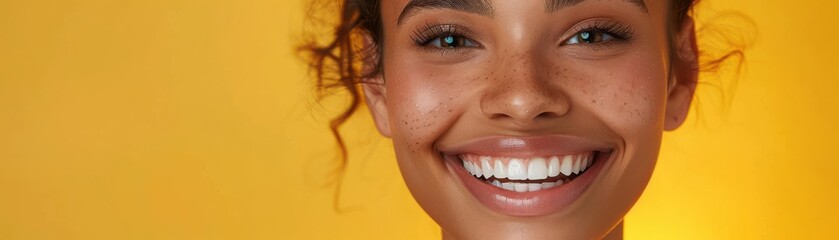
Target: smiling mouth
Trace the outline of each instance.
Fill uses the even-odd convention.
[[[478,180],[501,189],[517,192],[531,192],[540,191],[567,184],[581,175],[592,166],[599,153],[598,151],[585,152],[567,155],[558,155],[527,158],[511,157],[484,156],[472,154],[462,154],[458,155],[466,171]]]
[[[449,145],[441,145],[438,149],[448,169],[471,195],[484,206],[497,213],[512,216],[540,216],[556,213],[568,208],[571,204],[589,193],[589,187],[593,185],[601,174],[609,171],[611,164],[619,154],[613,154],[617,147],[604,141],[569,135],[546,135],[542,136],[487,136]]]

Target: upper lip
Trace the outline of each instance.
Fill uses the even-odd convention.
[[[593,151],[605,152],[612,148],[609,144],[591,139],[576,136],[564,135],[547,135],[545,136],[491,136],[473,139],[448,146],[440,146],[438,149],[441,154],[450,156],[469,153],[479,155],[505,157],[536,157],[558,155],[567,155]]]

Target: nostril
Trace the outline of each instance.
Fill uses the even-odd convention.
[[[499,119],[512,118],[512,117],[506,114],[502,113],[494,113],[496,114],[491,114],[490,119],[494,119],[498,120]]]
[[[548,119],[558,117],[558,115],[556,113],[552,112],[543,112],[539,114],[534,118],[541,119]]]
[[[551,119],[559,117],[557,113],[549,111],[541,112],[537,114],[528,113],[514,114],[513,115],[502,113],[495,113],[490,115],[490,118],[495,120],[510,119],[521,121],[529,121],[543,119]]]

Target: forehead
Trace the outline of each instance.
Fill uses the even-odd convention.
[[[565,8],[574,6],[590,2],[625,4],[627,6],[634,6],[635,9],[646,14],[652,9],[657,10],[666,8],[662,5],[668,1],[648,0],[382,0],[381,5],[382,15],[384,19],[396,19],[396,23],[401,23],[406,19],[424,10],[437,9],[447,9],[486,16],[487,17],[493,17],[497,11],[509,6],[511,4],[522,5],[539,6],[539,9],[531,9],[535,11],[549,14]],[[534,4],[535,1],[542,4]]]

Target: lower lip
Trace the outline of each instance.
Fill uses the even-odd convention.
[[[496,187],[486,183],[476,178],[470,174],[462,167],[462,163],[460,159],[456,157],[447,157],[446,161],[450,169],[459,177],[460,181],[479,201],[492,210],[506,215],[517,216],[540,216],[558,212],[562,210],[579,198],[592,183],[611,156],[611,152],[599,152],[593,166],[578,177],[569,182],[556,187],[538,191],[530,192],[515,192]]]

